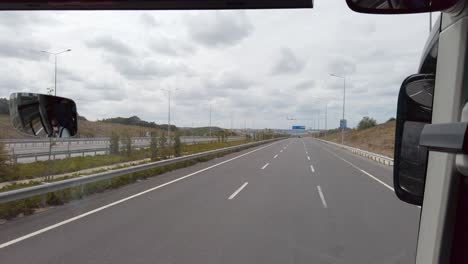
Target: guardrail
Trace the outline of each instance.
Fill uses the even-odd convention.
[[[48,147],[49,141],[45,142],[41,141],[38,141],[32,144],[47,144],[39,149],[46,149],[43,151],[30,151],[26,153],[19,153],[15,151],[12,147],[9,152],[10,160],[16,163],[21,159],[34,158],[34,161],[38,161],[38,157],[46,157],[51,156],[51,158],[55,160],[57,156],[63,155],[67,157],[71,157],[71,154],[82,154],[83,157],[87,153],[94,153],[95,156],[99,152],[103,152],[108,153],[109,149],[109,145],[108,142],[104,145],[92,147],[76,148],[71,148],[70,149],[71,145],[63,145],[61,149],[53,149],[49,154]],[[185,137],[187,138],[183,138],[182,143],[188,145],[209,142],[213,141],[217,141],[217,138],[207,137],[201,137],[189,138]],[[150,140],[147,138],[133,138],[132,147],[136,149],[148,148],[150,144]],[[227,141],[229,142],[244,139],[244,137],[239,137],[228,137]],[[60,139],[59,143],[66,143],[75,142],[76,138],[69,141]],[[102,139],[96,139],[96,141],[102,141]],[[55,140],[54,143],[58,143]],[[75,144],[74,147],[78,147]],[[69,147],[66,149],[62,148]],[[58,145],[54,147],[61,146]],[[20,150],[23,152],[25,150]]]
[[[393,166],[394,161],[392,158],[382,155],[375,153],[374,153],[356,148],[344,145],[333,142],[320,139],[316,140],[334,145],[338,147],[346,149],[350,151],[355,154],[368,158],[382,164],[390,166]]]
[[[154,168],[168,165],[180,162],[218,154],[235,151],[257,146],[282,139],[281,138],[249,143],[236,146],[219,149],[170,159],[119,169],[114,170],[65,180],[43,184],[43,185],[34,186],[0,193],[0,204],[17,200],[45,194],[52,192],[75,187],[84,186],[86,184],[109,179]]]
[[[32,138],[30,139],[4,139],[0,140],[0,143],[3,143],[5,146],[10,148],[16,145],[19,146],[30,147],[29,144],[32,146],[39,146],[37,145],[47,146],[50,142],[50,138]],[[54,138],[53,141],[56,144],[70,143],[73,144],[109,144],[111,138],[107,137],[97,137],[95,138]],[[216,141],[219,139],[216,137],[190,136],[181,136],[181,141],[187,141],[185,142],[195,141]],[[144,142],[149,142],[151,139],[151,137],[132,137],[132,141],[134,144]],[[242,136],[230,136],[232,137],[227,137],[228,139],[233,138],[245,138]]]

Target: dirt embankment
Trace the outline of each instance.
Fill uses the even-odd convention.
[[[383,155],[388,156],[393,158],[394,152],[395,126],[397,122],[391,121],[386,123],[377,125],[377,126],[368,129],[360,130],[350,130],[345,133],[345,138],[344,143],[347,145]],[[332,141],[337,143],[341,143],[341,132],[326,135],[323,139]]]

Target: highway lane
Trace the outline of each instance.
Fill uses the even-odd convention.
[[[374,173],[377,177],[385,179],[389,168],[378,169],[370,160],[354,160],[341,150],[335,150],[325,143],[320,143],[311,139],[289,139],[261,148],[256,151],[249,150],[159,176],[153,179],[101,194],[4,225],[0,227],[0,246],[13,239],[128,196],[220,163],[224,163],[177,182],[147,193],[0,249],[0,262],[5,263],[412,263],[414,259],[419,213],[419,208],[400,202],[389,189],[336,156],[346,158],[357,167],[361,166]]]

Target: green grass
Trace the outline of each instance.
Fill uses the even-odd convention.
[[[0,182],[19,180],[25,180],[43,176],[60,174],[73,172],[77,171],[120,163],[144,159],[150,157],[150,153],[148,149],[144,149],[142,150],[133,150],[131,156],[117,155],[102,155],[79,157],[74,157],[66,159],[46,161],[40,161],[32,163],[12,165],[7,173],[2,177],[0,177]],[[185,155],[207,151],[242,144],[246,143],[246,141],[233,141],[235,142],[219,143],[203,143],[191,145],[182,145],[182,151]]]
[[[156,176],[167,172],[193,165],[199,162],[204,162],[214,158],[223,156],[233,152],[216,154],[187,161],[183,161],[165,166],[154,168],[139,172],[134,173],[111,179],[87,184],[82,187],[76,187],[49,193],[45,197],[45,201],[46,205],[61,205],[70,201],[83,198],[85,196],[101,192],[110,189],[114,189],[134,182],[138,180]],[[21,214],[26,215],[33,214],[35,210],[43,206],[43,199],[40,195],[26,199],[24,199],[3,204],[0,204],[0,219],[10,219],[16,217]],[[244,141],[221,143],[208,143],[184,146],[184,151],[188,153],[194,153],[247,143]],[[15,184],[3,187],[0,192],[32,186],[41,184],[39,183],[26,183],[24,184]]]
[[[45,198],[46,205],[61,205],[70,201],[83,198],[85,196],[102,192],[109,189],[115,189],[134,182],[138,180],[156,176],[170,171],[190,166],[200,162],[207,161],[227,154],[228,153],[223,154],[213,155],[189,161],[184,161],[162,167],[158,167],[108,180],[105,180],[85,185],[82,189],[78,187],[71,188],[50,193],[47,194]],[[26,215],[32,214],[38,208],[42,207],[42,196],[36,196],[31,198],[14,201],[0,205],[0,218],[5,219],[10,219],[16,217],[21,214]],[[13,189],[23,188],[28,186],[37,185],[37,183],[32,184],[20,184],[8,186],[1,189],[4,192],[4,188]]]
[[[30,179],[38,177],[73,172],[81,170],[119,163],[143,159],[149,157],[148,150],[134,150],[131,156],[115,155],[102,155],[79,157],[74,157],[66,159],[45,161],[40,161],[32,163],[22,164],[17,164],[10,166],[9,171],[4,176],[0,178],[0,182]]]

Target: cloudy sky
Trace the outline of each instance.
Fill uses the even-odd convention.
[[[347,77],[346,116],[349,125],[354,126],[364,116],[371,116],[382,122],[395,115],[398,90],[404,77],[417,72],[421,54],[428,34],[428,15],[379,16],[354,13],[346,7],[345,0],[316,0],[313,10],[202,11],[50,12],[1,12],[0,17],[0,97],[8,97],[11,92],[45,92],[54,85],[54,59],[40,50],[54,51],[73,50],[58,56],[58,95],[75,99],[80,114],[92,120],[118,116],[126,117],[136,115],[143,119],[160,123],[167,123],[167,93],[159,89],[172,89],[172,122],[179,126],[208,126],[210,104],[212,108],[212,125],[225,127],[239,127],[268,128],[286,128],[292,124],[311,126],[313,118],[320,117],[320,127],[324,126],[325,108],[328,104],[328,128],[337,127],[341,116],[343,80],[329,76],[329,72]],[[302,120],[288,121],[287,116]]]

